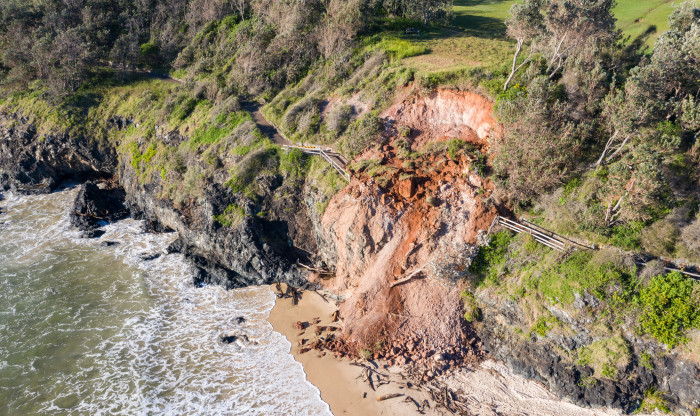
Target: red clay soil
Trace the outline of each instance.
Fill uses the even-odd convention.
[[[347,298],[340,310],[344,325],[345,350],[386,358],[401,364],[413,361],[436,361],[433,356],[455,363],[474,355],[468,345],[474,337],[462,318],[461,283],[443,271],[459,270],[459,258],[469,245],[475,244],[479,230],[486,230],[498,211],[489,199],[494,186],[475,172],[472,153],[460,152],[453,159],[444,151],[416,156],[427,143],[459,138],[481,147],[501,132],[491,114],[492,106],[488,100],[473,93],[447,90],[440,90],[430,95],[410,95],[383,114],[387,125],[384,145],[364,152],[355,162],[381,159],[381,169],[359,169],[350,184],[331,200],[322,219],[323,238],[335,248],[335,277],[321,283]],[[392,283],[420,270],[417,279],[392,287]],[[408,126],[412,133],[406,139],[397,135],[397,126]],[[410,142],[412,154],[400,148]]]

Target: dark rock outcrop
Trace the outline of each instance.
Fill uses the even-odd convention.
[[[651,387],[658,388],[677,414],[689,414],[692,409],[700,405],[700,369],[693,363],[673,354],[657,356],[652,364],[645,366],[633,359],[614,379],[593,378],[593,370],[589,367],[580,365],[566,356],[561,351],[590,343],[579,334],[586,331],[571,331],[571,336],[550,336],[543,338],[533,334],[527,336],[512,329],[524,325],[520,318],[525,315],[516,302],[492,302],[489,296],[482,296],[480,300],[486,303],[483,309],[483,320],[477,324],[477,330],[486,353],[493,358],[503,361],[516,373],[544,384],[560,397],[585,406],[620,408],[629,412],[636,410],[644,398],[645,392]],[[642,345],[640,340],[629,340],[631,351],[645,351],[650,345]]]
[[[97,229],[107,223],[117,221],[128,216],[128,211],[124,204],[125,194],[124,190],[120,187],[104,183],[97,184],[95,181],[89,181],[81,185],[70,214],[71,224],[83,231],[85,236],[89,238],[99,236],[100,232]]]
[[[120,163],[116,150],[108,145],[82,137],[74,137],[64,134],[40,136],[29,120],[12,114],[0,115],[0,191],[10,190],[22,193],[45,193],[56,189],[63,180],[80,181],[88,179],[118,177],[123,191],[110,191],[106,194],[93,183],[84,184],[74,208],[73,223],[92,236],[98,235],[95,230],[101,223],[120,218],[124,213],[120,200],[123,196],[125,206],[134,217],[145,220],[150,229],[156,231],[176,231],[179,237],[171,248],[185,254],[196,268],[195,284],[220,284],[229,288],[273,283],[279,281],[302,287],[308,286],[304,271],[298,270],[294,265],[299,255],[306,251],[295,248],[296,242],[308,239],[308,234],[298,238],[295,231],[307,228],[308,220],[300,219],[306,211],[279,207],[279,213],[267,219],[249,215],[236,227],[224,227],[213,220],[214,214],[222,212],[236,198],[230,191],[216,184],[211,185],[199,201],[191,202],[186,212],[174,208],[170,201],[159,198],[158,177],[150,181],[143,181],[129,163]],[[107,127],[122,129],[129,125],[129,120],[114,117]],[[170,133],[159,139],[169,142],[180,142],[182,137]],[[110,201],[101,201],[106,195]],[[313,245],[301,244],[307,249]]]
[[[268,284],[280,281],[302,287],[308,286],[304,272],[293,267],[296,260],[295,249],[287,235],[286,222],[273,222],[251,215],[246,216],[241,223],[231,227],[222,226],[214,220],[215,213],[222,211],[237,198],[227,189],[214,185],[204,191],[204,197],[188,206],[186,211],[175,209],[170,201],[157,198],[157,184],[141,182],[129,164],[121,164],[119,178],[126,192],[126,202],[135,217],[156,225],[156,228],[175,230],[179,238],[171,245],[170,250],[185,253],[195,268],[195,283],[199,285],[210,284],[220,284],[229,288]]]
[[[13,190],[24,193],[44,193],[54,190],[64,179],[81,180],[88,178],[112,176],[116,172],[117,156],[113,148],[85,137],[73,137],[63,134],[40,136],[29,120],[13,115],[0,115],[0,190]]]

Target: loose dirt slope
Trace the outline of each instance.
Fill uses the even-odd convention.
[[[341,308],[347,342],[357,351],[366,350],[377,356],[399,361],[420,361],[433,354],[443,351],[451,362],[471,358],[471,351],[465,348],[472,337],[461,324],[462,310],[456,278],[464,275],[465,256],[472,252],[471,245],[476,242],[478,231],[486,229],[497,212],[489,197],[494,186],[477,173],[473,165],[480,148],[501,132],[491,114],[491,103],[477,94],[447,90],[440,90],[430,95],[408,92],[403,99],[383,114],[386,123],[385,144],[367,151],[354,162],[355,178],[350,185],[332,199],[322,219],[324,259],[336,272],[336,276],[323,284],[348,298]],[[447,152],[445,145],[454,137],[474,145],[470,151]],[[391,285],[412,275],[417,278],[400,285]]]

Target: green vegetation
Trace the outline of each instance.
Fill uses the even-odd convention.
[[[559,324],[559,320],[554,316],[550,314],[542,314],[537,320],[531,331],[535,333],[541,337],[546,337],[550,330],[554,329]]]
[[[641,365],[649,370],[654,370],[654,365],[652,355],[646,352],[643,352],[640,357],[640,363]]]
[[[621,336],[616,336],[592,342],[589,346],[581,348],[578,352],[578,364],[586,366],[591,366],[594,370],[594,377],[601,378],[615,379],[618,372],[626,367],[629,363],[631,355],[627,342]]]
[[[535,242],[530,236],[521,234],[513,237],[507,230],[492,234],[489,244],[480,248],[469,269],[476,290],[462,295],[467,321],[472,322],[471,312],[484,307],[477,300],[477,294],[516,301],[524,313],[523,324],[510,328],[514,332],[535,334],[547,341],[551,332],[561,335],[572,334],[570,324],[557,318],[552,311],[556,310],[581,322],[585,319],[586,332],[593,336],[594,342],[570,351],[562,350],[561,355],[579,365],[593,367],[595,378],[616,379],[633,360],[633,353],[628,342],[617,329],[623,326],[635,329],[639,335],[647,334],[672,349],[684,345],[688,340],[689,331],[700,327],[700,285],[676,272],[644,279],[630,257],[616,250],[576,251],[562,255]],[[654,370],[653,356],[643,351],[637,358],[639,365]]]
[[[664,0],[643,0],[639,1],[621,0],[616,2],[613,12],[616,19],[616,26],[623,31],[624,35],[634,38],[644,33],[651,27],[655,27],[655,33],[650,39],[648,44],[652,46],[658,36],[669,28],[667,19],[673,9],[672,2]],[[495,1],[464,0],[454,0],[454,16],[452,24],[468,33],[472,33],[487,37],[500,37],[505,36],[506,27],[503,23],[509,15],[510,7],[516,2],[512,0]]]
[[[461,292],[461,298],[463,303],[464,311],[464,317],[467,322],[473,322],[481,318],[481,311],[478,305],[474,296],[472,292],[466,291]]]
[[[228,114],[220,114],[208,125],[204,125],[194,131],[188,143],[190,147],[194,149],[201,145],[210,145],[216,143],[230,133],[236,128],[246,121],[252,121],[251,117],[247,112],[241,111]]]
[[[374,44],[374,47],[386,51],[391,58],[396,59],[401,59],[423,54],[429,51],[427,47],[416,44],[407,39],[404,39],[397,36],[390,36],[392,35],[379,37],[376,36],[365,39],[365,44],[370,45]]]
[[[214,220],[224,227],[237,227],[243,220],[246,216],[245,212],[242,208],[235,204],[231,204],[220,214],[213,216]]]
[[[671,411],[664,396],[662,392],[654,388],[650,388],[645,391],[644,399],[641,404],[635,413],[651,413],[658,410],[663,413],[670,413]]]
[[[502,231],[493,235],[488,245],[481,248],[471,264],[469,270],[473,274],[479,277],[478,283],[483,280],[490,282],[496,281],[506,261],[506,254],[513,237],[511,233],[507,231]]]
[[[640,291],[639,301],[642,309],[642,314],[640,320],[641,328],[661,342],[666,344],[670,349],[688,340],[683,336],[689,328],[700,328],[700,284],[693,282],[677,272],[652,278],[650,283]]]

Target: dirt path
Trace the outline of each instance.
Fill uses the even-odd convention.
[[[262,133],[271,139],[275,144],[283,146],[292,146],[294,144],[288,140],[279,132],[275,126],[266,119],[260,110],[260,107],[256,102],[246,101],[241,103],[242,107],[251,114],[253,120]]]
[[[290,141],[263,115],[260,109],[260,105],[252,101],[242,101],[241,105],[243,109],[250,113],[256,125],[262,133],[271,139],[273,143],[282,146],[299,146]],[[323,153],[329,157],[336,165],[340,167],[339,173],[349,180],[349,176],[345,170],[347,165],[347,161],[342,155],[327,147],[324,149],[322,146],[303,144],[302,147],[317,148],[313,150],[319,150],[323,148]],[[307,149],[301,149],[308,153]]]

